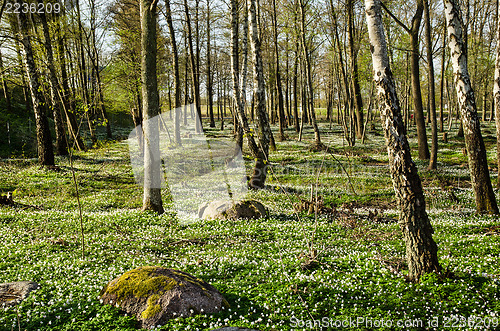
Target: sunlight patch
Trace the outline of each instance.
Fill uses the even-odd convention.
[[[162,188],[164,193],[171,195],[178,216],[181,221],[189,223],[197,219],[198,207],[204,202],[216,200],[240,200],[247,191],[245,167],[241,150],[234,141],[218,141],[207,138],[203,132],[197,132],[196,128],[201,126],[193,104],[178,109],[180,120],[180,144],[175,142],[174,120],[175,110],[169,111],[149,120],[145,125],[155,123],[159,129],[159,137],[160,155],[153,155],[154,160],[161,160],[162,181],[151,186],[155,188]],[[136,183],[144,187],[144,159],[143,155],[144,141],[142,126],[138,125],[129,135],[128,142],[131,162]]]

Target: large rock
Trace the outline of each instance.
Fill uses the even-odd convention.
[[[142,328],[151,328],[158,325],[162,325],[169,319],[181,316],[186,317],[202,313],[218,313],[223,307],[229,307],[228,302],[213,286],[187,273],[181,271],[154,266],[146,266],[134,269],[111,281],[101,292],[101,302],[118,306],[124,311],[136,316]]]
[[[7,306],[13,306],[21,302],[28,297],[29,293],[39,288],[39,286],[37,283],[29,281],[23,281],[19,282],[5,283],[0,284],[0,306],[4,305]]]
[[[244,200],[235,202],[231,201],[226,201],[218,200],[216,201],[208,202],[200,206],[198,212],[198,217],[202,219],[228,219],[232,220],[241,219],[255,219],[262,218],[267,216],[267,210],[260,202],[253,200]]]

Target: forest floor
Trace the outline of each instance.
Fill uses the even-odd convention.
[[[175,268],[192,274],[214,285],[229,301],[231,308],[214,315],[201,315],[170,320],[161,330],[209,330],[224,326],[238,326],[261,330],[350,329],[354,330],[433,329],[455,328],[469,329],[498,328],[500,320],[500,222],[498,217],[475,214],[465,155],[462,154],[463,140],[451,136],[449,143],[440,145],[438,171],[426,171],[427,162],[416,160],[423,183],[429,215],[434,228],[440,262],[447,276],[425,275],[419,284],[405,282],[405,248],[397,221],[398,217],[383,136],[370,131],[364,144],[358,141],[355,147],[348,147],[341,138],[340,129],[323,124],[323,142],[330,147],[330,152],[310,152],[312,133],[309,128],[302,142],[297,142],[295,133],[289,129],[290,140],[277,143],[278,150],[270,154],[271,168],[265,190],[248,192],[248,197],[261,201],[270,211],[268,218],[249,221],[211,221],[181,222],[172,209],[160,216],[141,212],[142,188],[135,183],[126,142],[103,143],[97,148],[74,155],[74,166],[83,213],[85,250],[83,259],[77,196],[68,158],[57,158],[57,170],[40,169],[35,160],[0,161],[0,192],[12,191],[16,207],[0,206],[0,283],[25,280],[36,281],[42,286],[16,308],[0,308],[0,330],[134,330],[136,325],[133,317],[122,314],[117,308],[99,304],[99,292],[110,280],[135,267],[153,265]],[[310,200],[312,187],[313,195],[321,198],[324,208],[317,214],[303,210],[295,211],[294,205]],[[496,168],[494,126],[483,128],[491,168]],[[210,139],[229,139],[231,132],[207,129]],[[414,132],[411,144],[415,150]]]

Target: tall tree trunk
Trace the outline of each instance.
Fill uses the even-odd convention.
[[[255,158],[255,164],[252,176],[250,182],[250,187],[255,188],[264,188],[267,175],[267,171],[269,150],[269,145],[271,137],[271,131],[268,116],[266,109],[265,83],[264,78],[263,61],[261,53],[261,43],[258,25],[258,21],[256,0],[249,0],[250,27],[251,43],[252,44],[254,71],[254,82],[255,104],[258,130],[257,134],[259,141],[259,156]]]
[[[6,101],[6,109],[8,113],[11,113],[11,104],[10,97],[8,89],[7,82],[5,77],[3,61],[1,50],[0,51],[0,78],[2,82],[2,88],[4,97]]]
[[[273,16],[272,14],[273,22],[273,29],[275,61],[275,83],[277,95],[277,99],[279,127],[279,140],[282,141],[286,140],[284,129],[286,125],[285,118],[284,102],[283,97],[281,79],[279,58],[278,39],[277,15],[276,6],[276,0],[272,0],[273,10]]]
[[[79,128],[77,119],[75,113],[73,108],[72,110],[71,102],[69,102],[70,94],[70,90],[67,70],[66,65],[66,53],[64,45],[65,45],[64,41],[65,42],[62,30],[58,20],[55,20],[58,33],[57,51],[62,82],[61,83],[61,93],[63,108],[65,115],[67,123],[68,130],[74,142],[74,144],[79,151],[85,150],[85,146],[81,137],[79,133]]]
[[[299,96],[298,85],[298,73],[299,59],[299,55],[298,42],[296,43],[295,52],[294,69],[294,73],[292,81],[293,91],[293,107],[294,121],[294,125],[296,133],[300,133],[300,126],[298,110],[298,100]]]
[[[21,80],[23,93],[23,97],[26,110],[28,114],[31,112],[31,108],[32,102],[30,95],[30,88],[27,86],[30,84],[26,82],[26,78],[30,79],[24,75],[26,74],[22,73],[21,74]],[[16,42],[15,45],[18,63],[18,64],[21,68],[25,66],[24,61],[21,55],[22,51],[20,45],[22,43]]]
[[[246,136],[249,148],[253,156],[256,160],[256,167],[261,165],[262,162],[257,162],[257,159],[265,160],[267,156],[263,154],[263,152],[259,147],[250,128],[244,109],[244,104],[240,88],[239,54],[239,47],[238,38],[239,34],[238,29],[239,23],[238,4],[238,0],[231,0],[231,64],[233,87],[233,94],[235,102],[236,117],[238,124],[237,139],[238,145],[243,143],[243,132],[245,137]],[[258,176],[257,178],[252,178],[249,184],[251,188],[263,188],[264,182],[260,185],[262,177]],[[254,174],[262,172],[264,170],[259,167],[254,169]]]
[[[174,65],[174,84],[175,96],[174,113],[175,111],[174,120],[174,141],[177,145],[181,145],[180,126],[181,97],[180,69],[179,66],[179,59],[177,46],[171,12],[170,0],[165,0],[166,14],[167,23],[169,28],[171,45],[172,47],[172,53]]]
[[[493,90],[494,107],[496,128],[497,144],[497,167],[498,169],[497,186],[500,190],[500,10],[497,10],[497,28],[496,35],[497,39],[496,52],[496,57]],[[497,9],[498,7],[498,0],[497,1]]]
[[[61,113],[61,106],[64,107],[63,101],[61,95],[61,89],[58,81],[57,74],[55,69],[53,51],[50,33],[45,13],[42,12],[38,15],[42,24],[44,37],[44,44],[46,52],[49,71],[49,75],[52,101],[52,106],[56,138],[56,149],[55,151],[57,155],[68,155],[68,146],[65,134],[64,125]],[[43,0],[38,0],[38,3],[43,5]]]
[[[429,4],[429,0],[424,0],[425,24],[425,39],[427,50],[428,74],[429,94],[430,114],[432,130],[432,145],[429,164],[428,169],[430,170],[437,169],[438,139],[437,119],[436,110],[435,96],[434,73],[434,68],[432,51],[431,24]]]
[[[440,91],[440,132],[444,132],[444,88],[446,65],[445,57],[446,55],[446,47],[442,47],[441,66],[441,70]],[[446,28],[444,25],[443,30],[443,45],[447,44],[446,43]],[[450,116],[450,110],[448,107],[448,116]]]
[[[87,110],[86,114],[87,118],[87,121],[91,137],[92,145],[93,145],[97,142],[97,138],[95,132],[93,120],[94,120],[94,114],[93,105],[91,104],[89,92],[88,87],[88,76],[85,55],[83,40],[83,35],[84,33],[81,18],[80,4],[80,0],[75,0],[75,4],[77,15],[76,19],[77,19],[78,30],[77,33],[77,46],[79,58],[78,63],[80,71],[80,76],[84,106]]]
[[[355,43],[354,10],[354,0],[347,0],[348,28],[349,46],[349,50],[351,63],[352,77],[351,75],[352,88],[355,110],[355,129],[357,138],[362,138],[363,134],[363,127],[364,123],[363,112],[363,105],[360,86],[359,81],[359,73],[357,59],[357,52]]]
[[[142,50],[141,71],[143,110],[144,159],[144,185],[143,210],[151,210],[160,214],[164,212],[161,194],[161,164],[159,144],[159,128],[158,124],[159,106],[159,96],[157,82],[157,39],[156,31],[157,21],[156,8],[157,0],[140,0],[141,26],[141,52]]]
[[[88,54],[92,64],[95,77],[95,88],[93,91],[98,94],[95,98],[97,105],[100,110],[102,118],[106,127],[107,139],[112,139],[112,135],[111,126],[108,116],[106,108],[104,99],[104,95],[100,72],[99,57],[97,46],[96,29],[96,11],[95,0],[89,0],[90,8],[90,36],[86,39],[90,39],[88,43]]]
[[[417,130],[418,146],[419,158],[422,160],[428,160],[430,156],[426,132],[426,126],[423,107],[420,78],[420,70],[419,63],[420,55],[419,34],[424,6],[423,0],[417,0],[417,8],[412,20],[410,29],[400,21],[382,4],[392,18],[409,34],[411,51],[411,71],[412,93],[413,100],[415,111],[414,111]]]
[[[53,147],[52,144],[52,139],[47,118],[40,87],[38,74],[33,54],[33,51],[28,29],[29,25],[27,17],[22,10],[16,15],[19,30],[21,35],[20,37],[24,56],[24,63],[29,82],[33,107],[36,123],[37,145],[39,162],[43,165],[48,166],[55,166]],[[16,0],[16,4],[22,5],[22,0]]]
[[[201,106],[200,89],[197,72],[198,72],[197,61],[197,54],[194,54],[193,39],[192,32],[190,15],[187,0],[184,0],[184,6],[186,21],[188,42],[190,54],[192,81],[194,93],[194,98],[196,110],[198,117],[198,121],[196,121],[196,132],[201,133],[203,129],[202,124]]]
[[[475,194],[477,211],[481,213],[489,213],[498,214],[498,208],[494,192],[493,191],[487,163],[486,151],[480,129],[480,124],[477,112],[474,93],[472,89],[467,67],[467,56],[465,50],[465,45],[462,38],[462,27],[458,3],[456,0],[444,0],[444,4],[447,24],[450,53],[455,75],[455,82],[458,102],[463,126],[472,184]]]
[[[207,104],[210,122],[210,127],[215,129],[215,123],[213,107],[213,79],[211,69],[212,71],[211,64],[211,33],[210,28],[211,30],[210,0],[207,0],[207,59]]]
[[[420,78],[420,66],[419,37],[420,25],[422,17],[422,13],[424,8],[423,1],[425,0],[417,0],[417,11],[412,20],[412,25],[410,31],[411,57],[410,61],[411,65],[412,95],[415,108],[415,117],[417,129],[418,144],[419,158],[422,160],[428,160],[430,157],[429,149],[427,139],[425,118],[424,115],[421,89]]]
[[[382,21],[380,0],[366,0],[365,4],[368,29],[371,48],[375,83],[377,87],[382,121],[388,152],[391,175],[400,211],[399,219],[406,246],[406,256],[409,270],[408,277],[413,281],[418,281],[423,274],[431,272],[439,272],[441,268],[438,262],[437,251],[437,246],[432,237],[433,229],[425,209],[425,200],[420,179],[415,165],[412,160],[394,82],[390,67]]]
[[[314,90],[312,76],[312,67],[310,58],[311,56],[308,45],[306,37],[306,18],[305,16],[306,4],[303,0],[299,0],[299,6],[301,19],[300,20],[300,27],[302,42],[302,47],[305,64],[305,70],[307,86],[308,90],[307,89],[308,95],[307,94],[309,106],[311,107],[311,120],[313,127],[315,135],[315,145],[321,146],[320,132],[316,121],[316,117],[314,109]],[[307,109],[302,110],[307,112]]]

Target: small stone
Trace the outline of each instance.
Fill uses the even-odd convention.
[[[13,306],[18,304],[28,297],[29,293],[39,288],[39,286],[37,283],[29,281],[19,281],[21,282],[4,283],[0,284],[0,305],[9,306]]]

